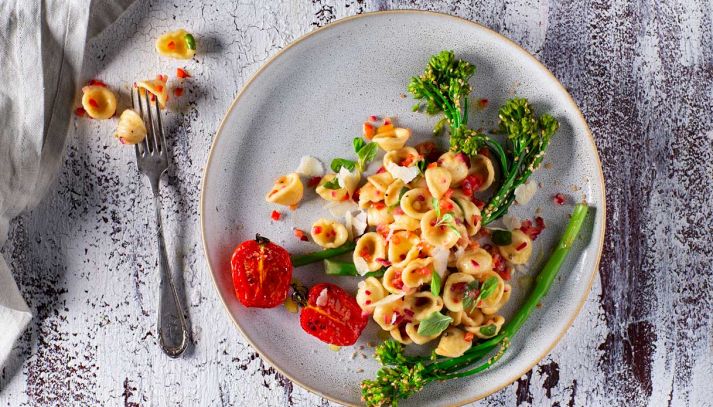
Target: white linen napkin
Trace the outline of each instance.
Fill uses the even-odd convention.
[[[72,116],[74,96],[80,82],[81,68],[87,39],[100,32],[120,15],[134,0],[0,0],[0,60],[4,64],[0,70],[0,91],[0,195],[0,247],[6,242],[10,220],[26,209],[31,208],[39,202],[52,181],[64,156],[64,147]],[[0,368],[4,364],[16,340],[31,319],[31,312],[22,297],[4,259],[0,256]]]

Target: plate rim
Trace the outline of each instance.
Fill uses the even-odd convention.
[[[387,10],[366,12],[342,18],[299,36],[267,59],[251,76],[243,85],[231,103],[219,124],[212,141],[204,167],[200,191],[199,214],[201,237],[204,257],[207,263],[214,289],[230,319],[243,337],[262,359],[269,363],[281,374],[308,391],[334,402],[349,406],[358,406],[349,402],[331,397],[288,374],[260,349],[244,331],[233,315],[220,292],[213,268],[208,255],[205,222],[205,186],[209,168],[218,139],[222,135],[225,122],[243,95],[252,84],[268,67],[288,50],[294,46],[321,32],[331,29],[349,21],[376,15],[397,14],[419,14],[450,18],[459,23],[464,23],[488,32],[509,45],[532,62],[545,74],[550,77],[565,95],[570,104],[574,107],[574,113],[579,116],[583,123],[586,137],[592,145],[598,174],[602,188],[602,207],[597,209],[602,211],[602,225],[598,243],[599,249],[596,255],[596,261],[584,294],[563,329],[546,349],[536,357],[533,363],[520,373],[503,381],[498,387],[468,399],[453,406],[462,406],[482,399],[500,391],[513,383],[543,360],[562,339],[572,326],[590,295],[595,279],[598,274],[605,241],[605,235],[607,219],[606,212],[606,186],[599,151],[588,123],[581,110],[569,92],[554,74],[541,62],[519,44],[502,34],[480,23],[458,16],[436,11],[412,9],[393,9]]]

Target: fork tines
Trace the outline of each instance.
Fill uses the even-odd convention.
[[[156,156],[160,155],[165,156],[165,147],[166,143],[164,130],[162,125],[161,116],[158,100],[154,95],[142,88],[138,88],[134,86],[131,90],[132,107],[136,110],[143,119],[147,130],[147,135],[143,142],[136,145],[135,148],[137,158],[151,155]]]

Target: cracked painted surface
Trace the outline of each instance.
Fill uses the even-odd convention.
[[[162,187],[167,242],[175,269],[181,269],[194,344],[182,360],[170,360],[157,349],[155,323],[157,283],[149,186],[136,170],[132,149],[122,148],[112,139],[113,124],[84,120],[74,121],[64,165],[52,191],[38,208],[15,221],[3,252],[35,316],[0,376],[0,406],[57,405],[296,405],[332,405],[283,378],[244,342],[217,300],[203,256],[198,225],[198,198],[203,165],[218,122],[240,88],[265,60],[298,36],[341,17],[367,11],[400,8],[420,8],[450,13],[482,23],[515,40],[548,66],[573,95],[588,120],[601,152],[608,193],[608,231],[600,275],[584,308],[571,330],[549,356],[514,384],[476,404],[483,405],[713,405],[713,250],[711,244],[713,212],[708,201],[713,191],[713,9],[704,2],[652,2],[510,0],[490,2],[443,1],[312,1],[238,2],[212,1],[138,2],[119,21],[89,45],[84,78],[100,78],[121,91],[124,103],[130,82],[183,66],[195,77],[187,81],[185,95],[173,101],[167,122],[173,165]],[[185,26],[200,39],[199,56],[185,64],[160,58],[153,52],[153,41],[161,32]]]

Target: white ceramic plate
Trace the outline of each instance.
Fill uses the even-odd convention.
[[[478,24],[446,15],[425,12],[397,11],[367,14],[339,21],[297,40],[265,64],[239,94],[216,134],[205,172],[201,206],[203,241],[216,288],[232,319],[261,356],[295,382],[330,399],[346,404],[360,404],[360,381],[373,377],[378,367],[366,342],[377,342],[375,323],[371,323],[355,347],[334,351],[301,330],[297,316],[280,307],[271,310],[245,309],[234,297],[228,259],[235,245],[260,233],[294,253],[316,250],[317,246],[294,239],[292,227],[308,230],[316,218],[330,215],[312,192],[296,212],[287,211],[283,221],[271,222],[270,212],[277,207],[264,202],[264,196],[278,176],[296,170],[301,155],[312,154],[328,164],[332,158],[351,155],[351,138],[360,135],[362,122],[371,114],[395,116],[400,125],[412,128],[417,138],[429,138],[434,119],[410,111],[414,100],[406,96],[406,86],[410,77],[421,73],[431,55],[447,48],[478,66],[472,82],[476,97],[489,99],[489,106],[481,112],[471,111],[470,123],[475,127],[494,128],[498,106],[515,94],[529,99],[539,112],[548,111],[562,123],[546,154],[547,169],[542,168],[533,176],[542,186],[527,207],[512,207],[511,213],[532,218],[539,206],[548,227],[536,242],[532,275],[559,238],[572,207],[553,205],[552,196],[559,191],[568,196],[569,202],[585,200],[594,208],[579,239],[543,304],[525,324],[500,362],[479,376],[430,385],[403,405],[456,405],[479,399],[515,381],[550,351],[572,323],[588,295],[598,265],[603,243],[605,216],[604,183],[596,148],[583,116],[568,93],[544,66],[513,42]],[[346,277],[326,278],[320,265],[295,269],[295,276],[308,285],[327,280],[353,290],[358,279]],[[514,278],[514,295],[504,313],[507,318],[521,302],[527,289],[526,279]],[[356,351],[369,355],[368,359],[352,355]]]

